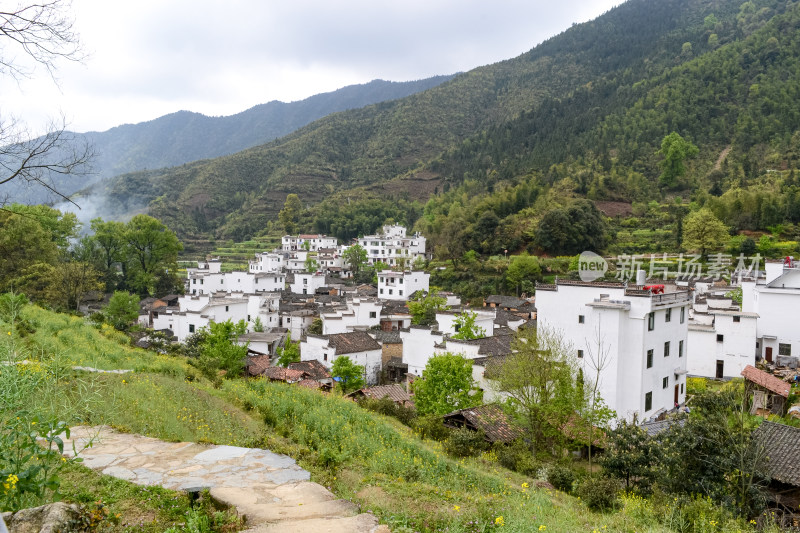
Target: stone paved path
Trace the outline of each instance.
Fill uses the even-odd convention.
[[[380,526],[372,514],[359,514],[357,506],[350,501],[338,499],[323,486],[309,481],[310,473],[300,467],[290,457],[273,453],[267,450],[191,443],[169,443],[157,439],[117,432],[107,426],[93,427],[79,427],[71,429],[71,439],[65,442],[65,454],[72,456],[72,443],[80,451],[90,439],[94,439],[93,446],[80,452],[84,465],[102,473],[143,485],[159,485],[173,490],[209,489],[211,496],[221,502],[235,507],[246,517],[251,533],[389,533],[387,526]]]

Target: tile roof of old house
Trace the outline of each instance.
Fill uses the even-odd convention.
[[[331,379],[331,375],[327,368],[318,360],[308,360],[310,361],[305,361],[290,363],[288,366],[289,369],[303,371],[313,380],[320,380]]]
[[[748,364],[740,374],[747,380],[787,399],[791,388],[790,384],[773,375],[749,365]]]
[[[396,384],[391,384],[361,389],[350,394],[351,397],[360,396],[378,400],[388,396],[392,401],[401,405],[406,405],[413,404],[411,397],[402,385]]]
[[[487,439],[491,442],[499,442],[506,443],[511,442],[522,435],[522,430],[512,425],[506,415],[501,408],[495,405],[489,404],[471,408],[455,411],[444,416],[445,423],[450,421],[452,425],[460,426],[459,422],[465,423],[466,426],[476,430],[483,430]]]
[[[768,458],[768,470],[772,479],[795,486],[800,486],[800,429],[782,424],[765,421],[754,431],[755,438],[765,448]]]
[[[362,352],[382,349],[379,343],[365,332],[357,331],[348,333],[332,334],[327,336],[329,342],[329,346],[334,347],[337,355]]]
[[[247,359],[246,366],[247,373],[252,376],[262,375],[266,369],[270,367],[270,355],[259,355],[261,356],[250,357]]]

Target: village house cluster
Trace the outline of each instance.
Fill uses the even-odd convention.
[[[450,352],[472,360],[474,377],[488,403],[501,397],[485,370],[511,354],[513,334],[521,327],[538,327],[560,332],[580,363],[584,376],[597,376],[600,395],[620,419],[652,420],[685,404],[687,377],[696,376],[725,379],[743,375],[753,381],[756,362],[762,360],[779,374],[782,368],[797,369],[800,335],[795,316],[785,310],[800,308],[800,267],[790,260],[767,263],[764,274],[735,273],[731,285],[717,279],[688,277],[668,281],[645,279],[644,271],[637,271],[636,279],[625,282],[558,280],[551,284],[537,284],[536,298],[487,297],[482,307],[468,308],[453,294],[441,293],[449,309],[437,312],[432,326],[413,325],[406,301],[416,293],[429,293],[430,274],[410,267],[417,258],[426,258],[425,238],[418,234],[408,237],[404,227],[389,224],[378,234],[356,239],[367,252],[367,263],[383,262],[391,268],[376,272],[377,284],[345,283],[353,274],[343,255],[348,247],[325,235],[284,236],[279,250],[256,254],[246,272],[222,272],[220,260],[203,261],[187,271],[186,294],[148,301],[140,322],[157,330],[167,330],[181,342],[213,321],[246,321],[250,332],[238,339],[249,346],[248,373],[323,388],[331,386],[329,371],[337,357],[345,355],[362,367],[368,387],[396,383],[404,386],[385,390],[407,401],[408,383],[421,376],[431,356]],[[277,350],[285,345],[287,335],[299,342],[302,365],[279,370],[274,365]],[[484,336],[469,340],[456,340],[458,314],[470,312]],[[755,408],[772,409],[781,402],[763,388],[753,391]],[[322,327],[314,334],[307,330],[318,319]],[[741,291],[740,305],[731,293]],[[310,263],[316,270],[305,271]]]

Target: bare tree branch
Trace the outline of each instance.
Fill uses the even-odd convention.
[[[59,197],[74,204],[66,195],[60,192],[53,181],[53,177],[70,175],[74,176],[89,175],[92,171],[90,163],[94,156],[94,150],[85,139],[80,139],[66,130],[66,125],[62,117],[61,123],[50,122],[47,133],[39,137],[31,137],[18,121],[0,122],[0,185],[16,180],[43,187]]]
[[[31,77],[33,69],[22,66],[13,53],[14,48],[19,49],[36,63],[46,68],[49,74],[53,77],[58,60],[81,61],[84,57],[79,40],[79,35],[73,31],[73,20],[69,14],[71,5],[69,0],[51,0],[45,2],[23,5],[17,4],[16,8],[3,8],[0,12],[0,39],[12,46],[0,46],[0,73],[8,74],[17,79],[21,77]],[[13,56],[8,56],[9,51]]]

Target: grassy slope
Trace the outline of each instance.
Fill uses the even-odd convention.
[[[14,335],[2,341],[11,343],[18,354],[41,361],[35,372],[40,376],[50,375],[55,367],[62,366],[58,383],[43,378],[39,392],[28,399],[30,409],[68,416],[73,423],[110,424],[125,430],[165,439],[263,447],[291,455],[312,472],[312,479],[325,485],[341,497],[349,498],[376,514],[395,531],[537,531],[541,525],[547,531],[667,531],[642,504],[629,498],[621,511],[605,515],[591,512],[575,498],[551,491],[523,488],[523,482],[534,486],[534,481],[499,467],[491,456],[455,461],[444,454],[439,443],[423,440],[398,422],[367,411],[342,398],[262,380],[229,380],[218,390],[202,379],[197,379],[185,361],[174,357],[168,365],[165,357],[128,347],[116,333],[100,332],[82,320],[28,307],[23,315],[38,331],[21,339]],[[86,502],[102,497],[113,514],[121,513],[119,529],[154,531],[176,523],[187,509],[184,497],[172,492],[133,487],[124,482],[103,477],[79,467],[70,467],[63,476],[68,500]],[[124,375],[63,372],[64,360],[122,369],[135,363],[142,371]],[[41,341],[52,336],[51,346],[41,350]],[[154,520],[153,525],[137,526],[143,520]],[[505,526],[496,525],[500,516]]]

